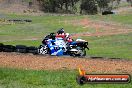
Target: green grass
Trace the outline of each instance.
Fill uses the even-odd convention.
[[[0,88],[130,88],[132,87],[132,83],[126,84],[86,84],[82,86],[78,85],[76,82],[76,77],[78,74],[79,73],[75,70],[64,70],[48,71],[42,71],[26,70],[10,69],[4,68],[0,68]]]
[[[33,22],[31,23],[18,24],[6,25],[0,25],[0,41],[3,42],[5,43],[3,44],[11,44],[15,45],[18,44],[22,44],[30,46],[39,46],[41,43],[42,38],[43,40],[44,35],[46,35],[52,32],[56,32],[58,29],[59,28],[65,28],[65,31],[71,33],[75,33],[86,32],[91,31],[89,32],[93,32],[96,30],[92,28],[86,29],[82,29],[82,26],[78,25],[77,26],[73,26],[72,23],[69,23],[68,20],[77,20],[87,18],[89,18],[93,20],[107,21],[110,22],[118,23],[131,26],[132,22],[132,15],[129,14],[125,15],[114,15],[102,16],[98,15],[80,16],[47,16],[49,15],[41,16],[33,16],[17,15],[13,14],[11,15],[9,14],[4,16],[7,19],[32,19]],[[128,34],[112,36],[96,37],[80,37],[85,39],[90,42],[89,43],[90,51],[88,51],[88,55],[93,56],[113,57],[120,58],[127,58],[132,59],[132,54],[131,56],[132,48],[132,34],[130,33]],[[31,39],[33,38],[38,38],[38,40],[22,40],[25,39]],[[6,42],[3,41],[8,41]]]
[[[132,15],[130,14],[119,14],[121,15],[117,14],[115,15],[103,15],[105,16],[99,15],[94,15],[89,17],[94,20],[98,20],[102,21],[109,22],[119,23],[125,25],[131,25],[132,24],[132,20],[130,19],[132,19]]]
[[[31,23],[18,24],[6,25],[0,25],[0,38],[1,42],[3,40],[8,40],[23,39],[33,37],[38,37],[40,38],[47,34],[52,32],[56,32],[59,28],[65,28],[66,32],[73,33],[85,32],[91,30],[82,29],[82,26],[73,26],[72,23],[69,23],[68,20],[77,20],[85,18],[89,18],[98,20],[107,21],[111,21],[119,23],[122,23],[124,25],[131,25],[132,23],[132,16],[130,15],[114,15],[102,16],[98,15],[88,16],[46,16],[48,15],[44,16],[28,16],[16,15],[12,14],[14,15],[6,15],[5,18],[8,19],[32,19],[33,22]]]
[[[89,41],[89,45],[90,49],[88,52],[89,55],[94,56],[108,57],[119,58],[125,58],[132,59],[132,53],[131,55],[132,49],[132,33],[130,33],[128,34],[115,35],[111,36],[95,37],[85,37],[84,39],[88,40]]]
[[[20,41],[14,41],[6,42],[2,42],[6,45],[21,45],[34,46],[38,47],[41,43],[41,40],[24,40]]]
[[[131,55],[132,49],[132,33],[130,33],[128,34],[115,35],[111,36],[93,37],[77,37],[80,38],[87,40],[89,42],[89,46],[90,50],[88,52],[87,50],[87,55],[90,56],[97,56],[104,57],[119,58],[132,59],[132,53]],[[4,44],[18,45],[21,44],[29,46],[39,46],[41,44],[41,40],[33,40],[35,41],[29,40],[31,41],[27,40],[29,41],[25,40],[27,41],[16,41],[4,42]]]
[[[26,16],[12,15],[8,15],[4,18],[9,19],[32,19],[33,22],[31,23],[18,24],[6,25],[1,25],[0,28],[0,40],[13,40],[21,38],[22,39],[33,36],[36,37],[41,37],[47,34],[52,32],[56,32],[59,28],[65,28],[66,31],[71,33],[76,32],[80,32],[81,28],[82,27],[77,27],[72,25],[72,24],[65,23],[64,24],[65,20],[78,19],[82,18],[82,16],[77,17],[71,16],[65,16],[67,17],[61,16]],[[15,39],[14,37],[15,35]]]

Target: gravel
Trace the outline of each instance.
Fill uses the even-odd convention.
[[[132,62],[131,60],[127,60],[123,59],[124,60],[108,59],[104,59],[98,58],[94,59],[88,58],[81,58],[65,57],[47,56],[36,55],[28,54],[13,53],[9,53],[1,52],[0,55],[0,67],[15,68],[19,69],[23,69],[30,70],[28,69],[39,70],[60,70],[64,69],[71,70],[77,70],[79,66],[83,67],[81,68],[87,71],[85,72],[92,73],[130,73],[128,74],[132,73]]]

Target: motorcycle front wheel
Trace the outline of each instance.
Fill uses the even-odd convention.
[[[48,54],[48,49],[47,45],[40,45],[38,51],[38,53],[43,55]]]

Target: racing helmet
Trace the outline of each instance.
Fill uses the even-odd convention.
[[[62,28],[56,32],[59,34],[60,34],[64,33],[64,29]]]

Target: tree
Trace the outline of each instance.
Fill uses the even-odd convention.
[[[127,0],[127,2],[131,4],[131,8],[132,6],[132,0]]]
[[[66,12],[71,11],[74,6],[76,3],[77,2],[80,0],[39,0],[39,1],[42,5],[44,11],[47,12],[59,12],[59,10],[64,10],[64,12]],[[70,10],[70,8],[71,8],[71,9]]]
[[[109,4],[111,0],[96,0],[98,5],[98,7],[99,7],[101,12],[109,8]]]
[[[98,10],[97,12],[97,6],[95,0],[82,0],[80,7],[81,11],[80,9],[80,14],[97,14]]]
[[[58,2],[57,0],[41,0],[42,9],[46,12],[53,12],[53,13],[57,12],[57,8],[59,3]],[[40,1],[39,0],[39,2],[40,2]]]

